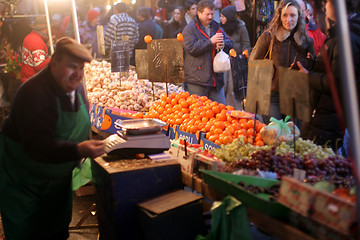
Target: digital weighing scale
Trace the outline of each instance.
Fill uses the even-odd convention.
[[[169,137],[164,134],[160,131],[159,122],[155,121],[151,119],[140,119],[138,120],[124,120],[117,123],[118,126],[122,127],[123,130],[117,131],[117,134],[114,134],[105,139],[104,138],[105,146],[105,152],[109,155],[130,155],[139,153],[150,154],[160,153],[169,149],[170,147],[170,142]]]

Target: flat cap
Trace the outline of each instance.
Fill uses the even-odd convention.
[[[80,59],[84,61],[85,62],[90,62],[92,61],[92,57],[88,49],[83,45],[82,45],[75,40],[69,37],[63,37],[58,40],[55,44],[55,48],[54,55],[63,52]]]

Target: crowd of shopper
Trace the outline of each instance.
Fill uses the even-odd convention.
[[[214,73],[212,64],[215,55],[223,47],[224,52],[228,52],[232,47],[239,56],[247,49],[250,53],[250,60],[272,59],[274,64],[275,73],[272,79],[270,113],[262,118],[267,124],[272,116],[278,119],[285,118],[280,110],[279,103],[278,67],[294,67],[294,59],[303,59],[302,66],[309,73],[312,104],[312,111],[316,112],[310,122],[311,130],[308,124],[303,124],[303,136],[322,144],[331,139],[334,149],[336,139],[342,139],[342,131],[337,123],[337,117],[332,105],[332,96],[328,91],[327,75],[323,69],[321,48],[328,50],[335,81],[339,83],[341,78],[336,63],[338,56],[331,55],[337,48],[337,44],[332,44],[332,40],[337,38],[335,28],[336,22],[333,17],[329,15],[331,0],[324,1],[323,10],[326,14],[320,20],[312,1],[300,0],[283,0],[279,2],[271,22],[256,42],[251,43],[248,32],[253,26],[248,26],[238,17],[242,15],[231,1],[207,0],[186,0],[184,1],[173,1],[161,9],[142,7],[135,9],[133,5],[118,3],[108,12],[101,8],[80,11],[79,20],[79,31],[81,43],[91,46],[91,55],[97,58],[109,56],[112,41],[121,40],[124,35],[129,36],[130,58],[130,64],[135,65],[135,49],[145,49],[147,45],[144,40],[145,35],[151,35],[153,39],[161,39],[176,38],[179,32],[183,34],[185,82],[185,88],[188,92],[207,96],[213,100],[220,102],[227,103],[226,99],[233,98],[233,81],[231,72],[219,73]],[[26,80],[47,65],[49,56],[48,45],[49,40],[45,28],[41,29],[36,25],[43,20],[37,18],[31,26],[33,31],[23,40],[22,53],[22,81]],[[69,36],[73,37],[71,16],[65,16],[56,13],[52,15],[51,22],[54,41],[64,36]],[[356,22],[359,6],[359,0],[346,0],[351,26]],[[104,26],[105,55],[98,52],[96,29],[98,25]],[[328,137],[323,133],[328,123],[335,123],[329,127],[334,134]],[[313,70],[304,65],[306,59],[310,59],[315,63]],[[332,116],[331,121],[314,119],[323,114],[328,117]],[[351,27],[351,40],[356,39],[357,29]],[[321,111],[319,102],[323,102],[330,106]],[[356,41],[352,44],[353,52],[357,52]],[[322,78],[315,78],[320,71]],[[357,64],[358,60],[354,54],[353,59]],[[327,22],[327,27],[322,26],[322,22]],[[318,128],[318,134],[315,133],[314,127]]]

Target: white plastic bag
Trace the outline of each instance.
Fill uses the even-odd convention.
[[[227,54],[221,49],[220,52],[218,52],[214,58],[213,63],[213,68],[214,72],[218,72],[217,73],[229,71],[231,68],[229,55]]]

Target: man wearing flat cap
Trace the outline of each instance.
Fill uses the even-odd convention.
[[[88,157],[94,158],[104,153],[104,143],[100,141],[88,140],[90,125],[87,102],[81,81],[84,74],[84,64],[92,60],[91,56],[87,49],[71,38],[66,37],[58,40],[55,45],[55,51],[51,58],[49,65],[22,85],[15,96],[9,117],[5,121],[0,131],[0,210],[6,239],[67,239],[69,235],[68,230],[72,212],[72,171],[80,163],[81,159]]]
[[[30,26],[32,30],[24,39],[22,46],[22,53],[21,76],[21,81],[22,83],[29,79],[30,77],[34,75],[47,66],[50,60],[49,55],[47,43],[48,41],[48,36],[46,18],[39,16],[40,17],[35,17],[34,22]]]

